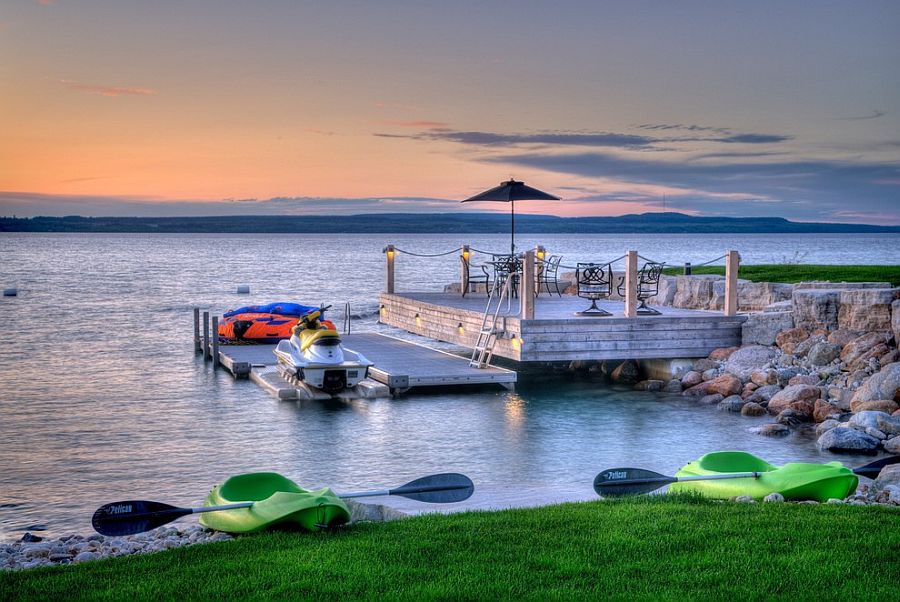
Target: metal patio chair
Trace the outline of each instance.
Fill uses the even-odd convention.
[[[596,301],[610,296],[612,292],[612,269],[610,264],[578,263],[576,272],[577,296],[583,298],[591,300],[591,306],[583,311],[575,312],[575,315],[596,317],[611,316],[612,314],[597,306]]]
[[[463,273],[462,275],[463,287],[461,293],[464,298],[468,292],[473,290],[477,292],[479,285],[484,287],[484,291],[486,295],[490,295],[490,274],[486,266],[481,264],[472,265],[465,257],[460,256],[461,265]],[[480,268],[473,272],[471,268]]]
[[[552,296],[551,285],[555,288],[557,295],[562,296],[561,292],[558,285],[557,275],[562,256],[556,255],[552,255],[545,261],[537,262],[535,296],[539,295],[542,286],[546,287],[548,293]]]
[[[511,279],[510,297],[518,297],[518,286],[521,269],[521,261],[517,255],[492,255],[493,259],[491,263],[494,267],[494,287],[498,289],[502,288],[506,284],[507,279]]]
[[[661,312],[648,306],[646,300],[657,295],[659,291],[659,285],[661,274],[665,264],[653,262],[646,262],[638,272],[637,277],[637,298],[639,302],[636,313],[643,315],[660,315]],[[617,287],[617,291],[620,296],[625,297],[625,276],[620,276]]]

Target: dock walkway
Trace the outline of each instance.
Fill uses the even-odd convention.
[[[468,359],[411,342],[378,333],[358,333],[341,336],[344,346],[362,354],[376,365],[368,370],[370,378],[388,387],[394,395],[415,387],[471,385],[478,384],[497,384],[509,388],[513,387],[517,378],[516,372],[495,366],[491,366],[481,369],[470,367]],[[270,382],[276,361],[273,353],[274,345],[220,345],[219,350],[220,362],[236,376],[252,376],[253,371],[259,374],[257,380],[264,376]],[[275,393],[284,399],[284,394]]]

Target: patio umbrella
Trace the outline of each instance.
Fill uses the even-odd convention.
[[[511,253],[515,255],[515,244],[514,240],[515,234],[515,200],[560,200],[559,198],[534,188],[527,186],[522,182],[511,179],[496,187],[464,200],[460,202],[490,201],[501,202],[509,202],[511,206]]]

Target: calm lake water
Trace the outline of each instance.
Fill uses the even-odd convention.
[[[307,486],[329,485],[340,491],[390,487],[432,472],[463,471],[476,481],[476,495],[458,507],[485,508],[593,498],[592,479],[601,469],[628,464],[669,473],[707,451],[742,448],[774,461],[834,459],[819,454],[810,439],[796,436],[778,442],[745,432],[759,421],[698,407],[679,396],[648,394],[542,374],[525,374],[517,391],[411,394],[398,399],[344,403],[279,402],[248,381],[235,381],[223,371],[215,372],[192,354],[192,307],[218,312],[246,304],[285,300],[314,304],[351,302],[355,330],[389,330],[376,323],[377,295],[383,284],[383,246],[389,243],[416,253],[437,254],[469,244],[478,249],[503,252],[509,239],[501,235],[166,235],[4,234],[0,236],[0,287],[18,287],[20,296],[0,298],[6,326],[0,354],[0,541],[19,537],[27,529],[53,535],[74,531],[89,533],[91,512],[100,504],[121,499],[153,499],[179,505],[200,504],[211,485],[242,471],[276,470]],[[563,263],[614,258],[633,248],[644,256],[673,263],[702,263],[735,247],[747,263],[900,263],[900,235],[621,235],[569,236],[520,236],[520,249],[542,244],[564,256]],[[437,290],[457,277],[457,254],[424,259],[401,254],[397,261],[399,290]],[[388,502],[409,512],[438,509],[402,499]],[[250,285],[252,295],[235,295],[238,284]]]

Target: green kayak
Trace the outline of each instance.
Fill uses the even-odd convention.
[[[201,514],[200,523],[208,528],[231,533],[249,533],[275,527],[286,528],[302,528],[310,531],[343,524],[350,520],[350,513],[345,503],[328,488],[312,491],[303,490],[296,483],[277,473],[264,472],[237,475],[214,487],[205,500],[204,506],[212,506],[251,501],[256,502],[247,508],[208,512]]]
[[[669,492],[696,492],[711,498],[726,499],[738,496],[750,496],[758,501],[775,492],[782,494],[786,499],[795,501],[810,500],[824,502],[832,498],[842,499],[851,494],[857,488],[858,478],[850,469],[837,462],[823,464],[801,463],[788,463],[781,467],[775,466],[749,453],[736,451],[725,451],[706,454],[699,459],[686,465],[676,473],[676,477],[711,475],[727,473],[760,472],[760,476],[756,477],[678,482],[670,485]]]

